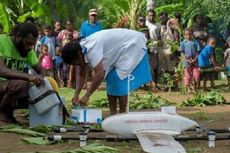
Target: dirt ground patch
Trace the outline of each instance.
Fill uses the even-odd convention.
[[[230,105],[223,106],[212,106],[199,108],[189,107],[181,108],[176,111],[180,114],[196,121],[200,124],[207,128],[226,128],[230,127]],[[20,139],[26,137],[26,136],[16,134],[6,133],[0,133],[0,153],[21,153],[30,152],[60,150],[58,151],[64,150],[68,150],[75,149],[79,147],[79,141],[68,141],[51,145],[31,145],[27,144]],[[180,143],[186,148],[188,153],[229,153],[230,147],[230,140],[226,140],[224,141],[220,141],[216,142],[216,148],[208,148],[208,141],[184,141]],[[125,142],[126,141],[121,142],[117,142],[95,141],[109,146],[111,146],[120,149],[122,153],[138,153],[142,152],[139,144],[137,141]],[[179,103],[189,97],[192,97],[192,95],[182,95],[179,93],[167,93],[164,92],[155,94],[158,95],[172,102]],[[230,93],[223,93],[222,95],[230,102]],[[90,133],[90,135],[95,136],[103,136],[107,133]],[[28,121],[22,120],[19,116],[17,119],[24,124],[28,126]],[[67,135],[75,136],[78,137],[78,133],[68,133]],[[96,142],[94,141],[89,141],[88,144]],[[103,112],[105,116],[107,116],[107,112]]]

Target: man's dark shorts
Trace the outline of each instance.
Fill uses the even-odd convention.
[[[0,81],[0,104],[4,95],[7,95],[11,97],[14,102],[14,103],[11,104],[16,108],[21,108],[19,107],[27,108],[28,102],[28,96],[29,82],[24,80],[7,80],[5,81]]]

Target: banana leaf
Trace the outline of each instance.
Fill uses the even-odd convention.
[[[44,137],[47,135],[45,134],[34,131],[26,129],[18,128],[13,128],[11,129],[4,129],[0,130],[0,132],[5,132],[19,134],[30,136],[35,137]]]
[[[10,28],[11,24],[10,26],[10,22],[9,17],[10,19],[9,15],[6,10],[6,7],[3,2],[0,2],[0,22],[3,26],[4,28],[4,32],[9,32]]]
[[[184,4],[182,3],[178,3],[174,4],[170,4],[161,6],[156,8],[155,10],[157,13],[158,14],[162,13],[160,12],[165,12],[170,13],[176,11],[183,11],[184,9]]]
[[[22,138],[22,140],[29,144],[40,145],[46,145],[56,143],[54,141],[50,141],[47,139],[43,137],[35,137],[37,138],[31,137],[33,138]]]
[[[52,131],[53,127],[53,126],[52,126],[41,125],[37,126],[29,128],[30,130],[42,133],[46,133],[47,134]]]
[[[0,131],[4,129],[9,129],[17,128],[21,127],[15,124],[8,124],[6,125],[0,126]]]

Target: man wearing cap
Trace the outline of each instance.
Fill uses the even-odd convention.
[[[95,9],[90,9],[89,12],[89,19],[82,23],[80,31],[80,38],[84,38],[98,31],[102,30],[102,26],[97,20],[97,10]]]
[[[102,26],[97,20],[97,11],[94,7],[93,9],[90,9],[88,14],[89,18],[88,20],[82,23],[80,31],[80,38],[84,38],[87,37],[92,34],[98,31],[102,30]],[[87,78],[85,84],[84,88],[87,88]],[[86,75],[88,76],[88,72]]]

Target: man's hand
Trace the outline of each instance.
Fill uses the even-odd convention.
[[[90,92],[86,92],[84,96],[80,99],[79,100],[79,96],[75,96],[74,94],[74,97],[72,99],[72,103],[73,105],[77,105],[86,106],[88,101],[89,101],[89,98],[91,94],[88,93]]]
[[[29,78],[29,82],[33,82],[36,86],[40,86],[43,82],[43,77],[39,75],[31,75]]]
[[[79,101],[79,104],[82,106],[86,106],[89,100],[89,96],[85,94]]]
[[[79,103],[79,97],[78,96],[74,96],[72,99],[72,105],[78,105]]]
[[[75,105],[86,106],[88,101],[89,101],[89,97],[86,95],[84,95],[80,100],[79,97],[73,97],[72,100],[72,105]]]

